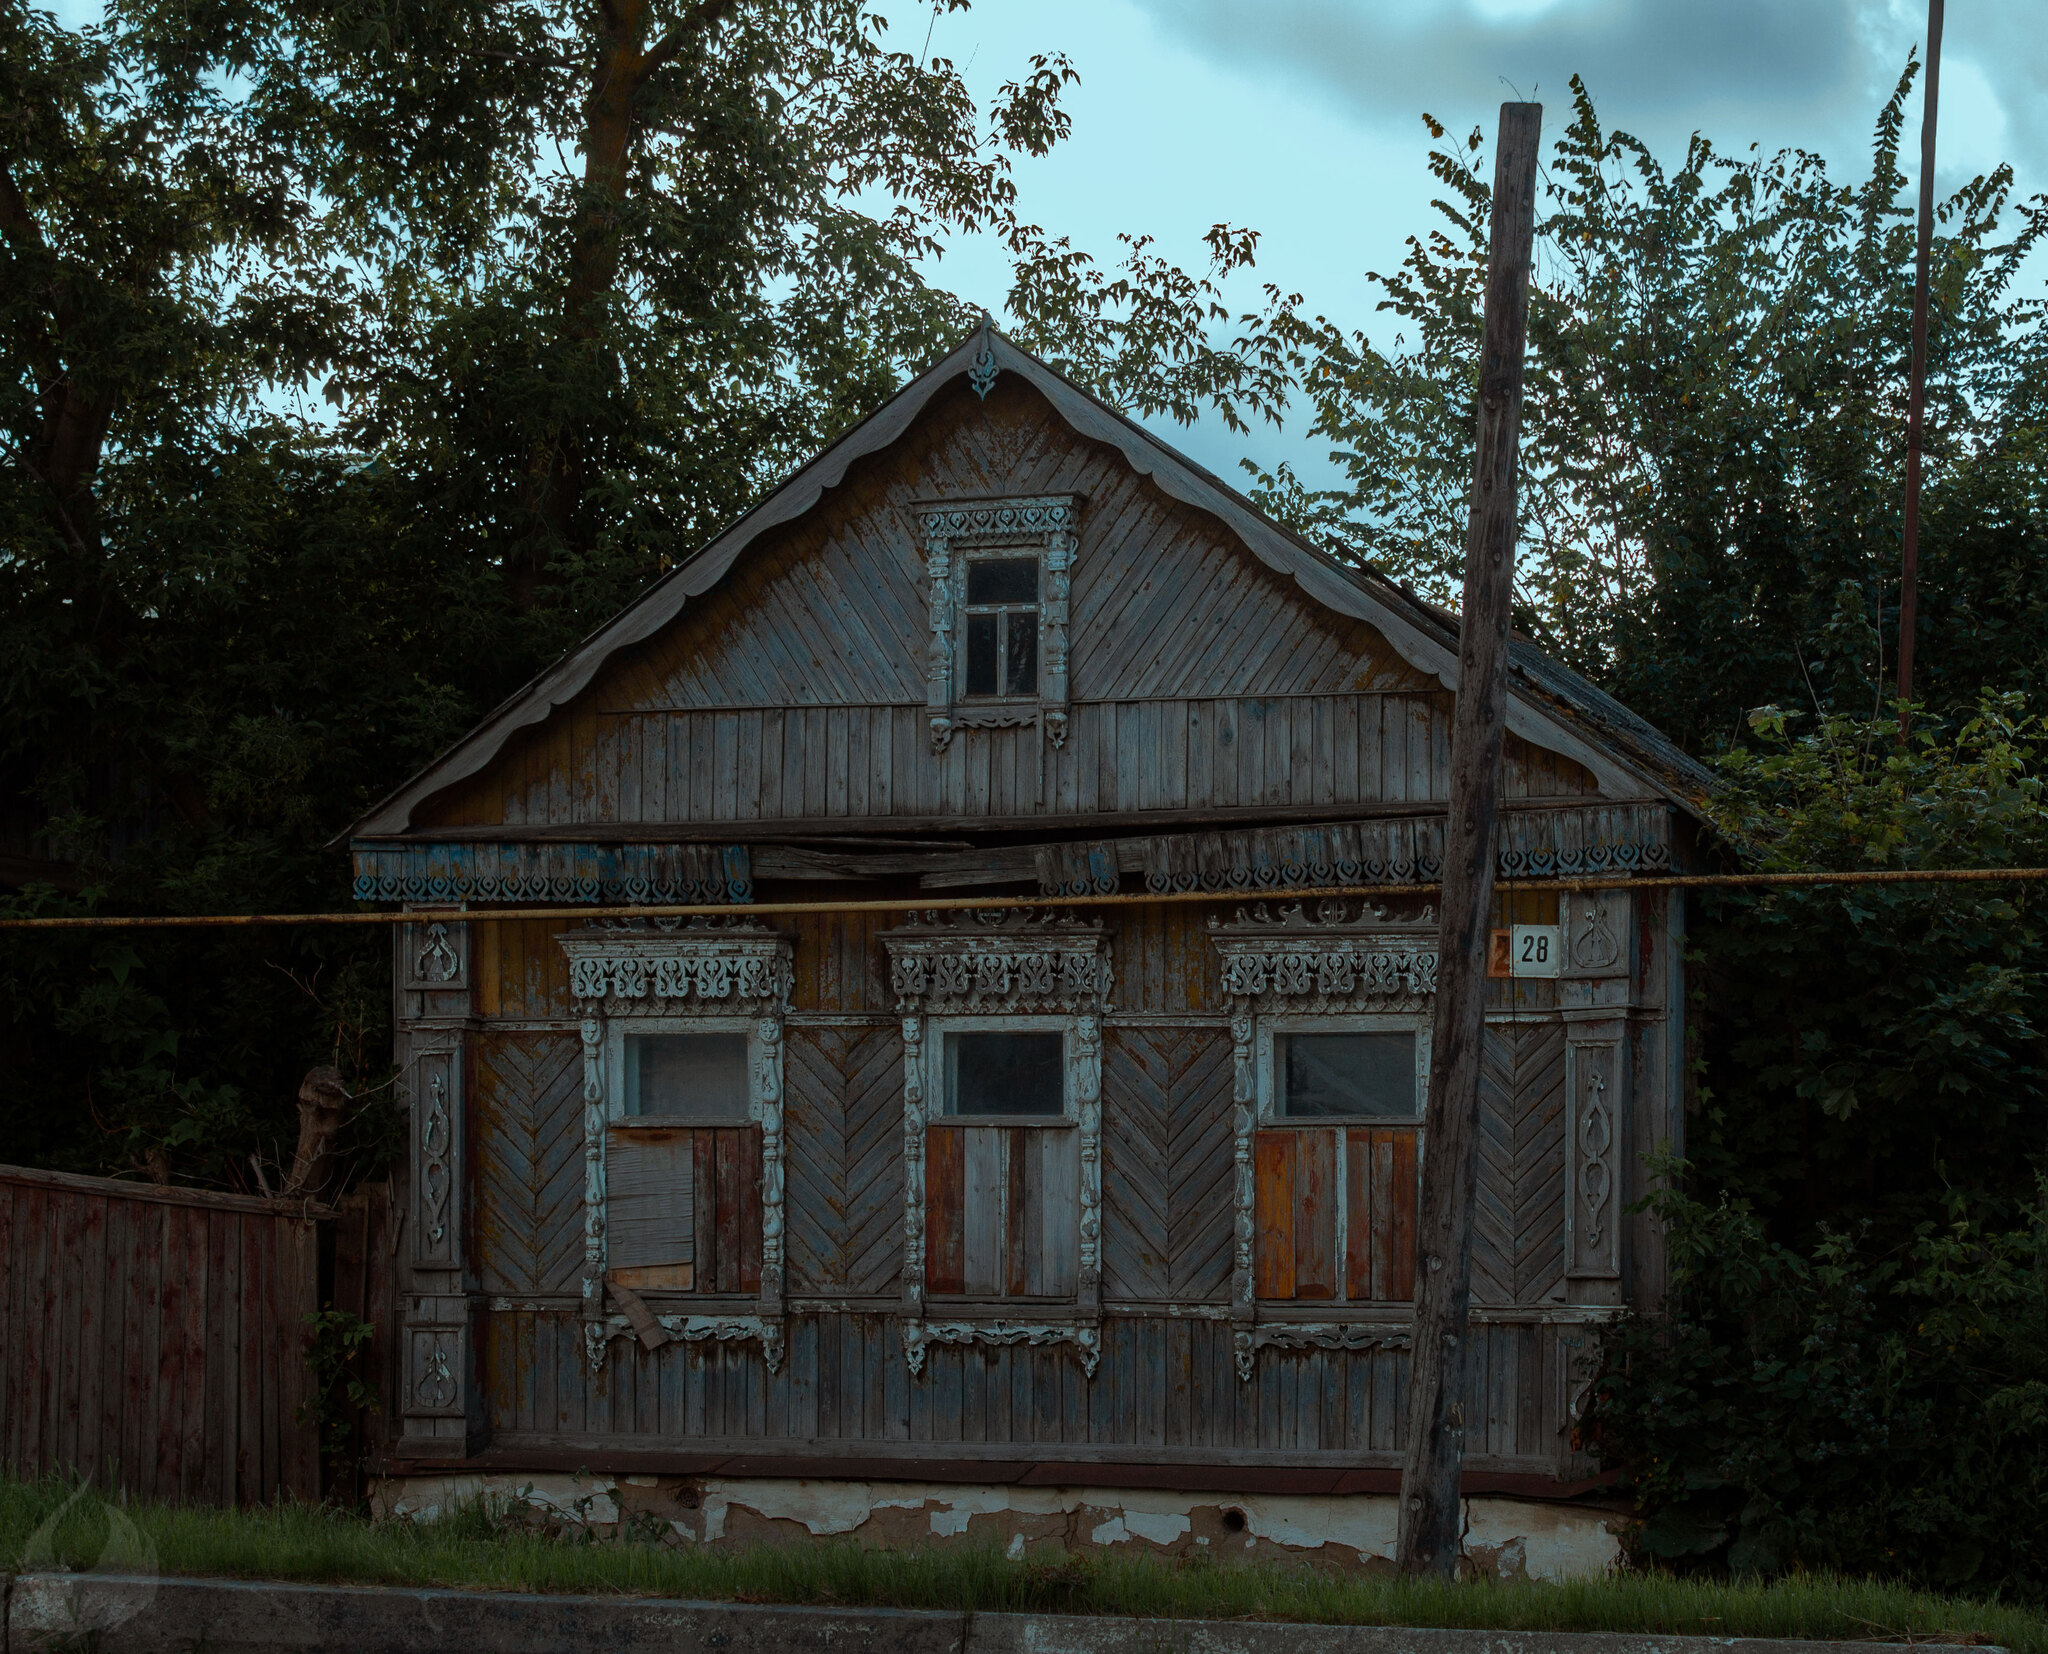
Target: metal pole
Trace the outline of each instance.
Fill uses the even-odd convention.
[[[1471,1227],[1478,1132],[1479,1086],[1507,692],[1507,639],[1517,537],[1518,453],[1541,105],[1514,102],[1501,106],[1482,337],[1475,459],[1460,627],[1460,666],[1454,710],[1423,1181],[1418,1226],[1419,1281],[1412,1345],[1407,1455],[1401,1485],[1397,1562],[1403,1574],[1454,1575],[1461,1547],[1460,1482],[1464,1433],[1463,1398],[1469,1328]]]
[[[1940,51],[1944,17],[1944,0],[1929,0],[1929,9],[1920,166],[1915,288],[1911,326],[1911,352],[1897,688],[1901,737],[1907,732],[1912,695],[1917,613],[1917,571],[1927,349]]]

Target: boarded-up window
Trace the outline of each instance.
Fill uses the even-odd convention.
[[[614,1126],[608,1134],[606,1153],[607,1258],[612,1278],[633,1289],[736,1293],[758,1292],[761,1279],[760,1128],[750,1125],[721,1128],[657,1128]]]
[[[1298,1127],[1258,1131],[1254,1145],[1257,1293],[1264,1298],[1336,1301],[1410,1301],[1414,1291],[1417,1193],[1417,1133],[1414,1127]]]
[[[1077,1290],[1079,1133],[1072,1127],[934,1125],[926,1129],[927,1289],[930,1293],[975,1296],[1069,1297]]]

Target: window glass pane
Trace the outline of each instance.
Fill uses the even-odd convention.
[[[686,1116],[696,1118],[743,1120],[748,1117],[747,1036],[739,1033],[628,1035],[625,1041],[624,1102],[628,1116]]]
[[[1320,1033],[1281,1035],[1276,1042],[1276,1062],[1281,1083],[1280,1113],[1288,1117],[1361,1115],[1410,1118],[1417,1116],[1417,1036],[1411,1031],[1360,1033]]]
[[[967,616],[966,695],[993,695],[997,693],[997,641],[999,617],[993,613]]]
[[[1008,613],[1005,617],[1006,644],[1004,670],[1004,693],[1010,695],[1036,694],[1037,640],[1037,615],[1030,611]]]
[[[946,1092],[947,1114],[1057,1116],[1064,1114],[1063,1036],[1056,1032],[1009,1033],[972,1032],[947,1035],[948,1082]]]
[[[967,601],[970,605],[988,604],[1036,603],[1038,597],[1038,562],[1036,558],[1013,558],[969,561],[967,572]]]

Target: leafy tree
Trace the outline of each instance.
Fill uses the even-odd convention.
[[[1238,342],[1212,344],[1223,280],[1249,263],[1256,238],[1218,226],[1205,272],[1190,276],[1136,240],[1113,271],[1016,216],[1011,165],[1065,136],[1066,59],[1039,56],[979,111],[953,64],[896,46],[866,0],[357,0],[202,6],[115,0],[104,24],[72,31],[18,0],[0,0],[0,544],[0,786],[41,856],[70,865],[82,888],[23,901],[137,912],[307,911],[346,900],[346,862],[324,842],[374,799],[980,321],[925,274],[951,235],[994,234],[1017,259],[1016,321],[1079,376],[1137,412],[1276,414],[1286,380],[1255,316]],[[17,1153],[86,1168],[164,1160],[178,1176],[243,1181],[249,1152],[288,1135],[297,1074],[378,1024],[382,949],[364,938],[249,932],[198,941],[136,936],[98,948],[16,936],[0,949],[0,1009],[12,1082],[0,1113]]]
[[[1673,1272],[1670,1313],[1626,1321],[1612,1337],[1585,1428],[1607,1462],[1623,1468],[1645,1520],[1636,1542],[1655,1561],[1771,1572],[1803,1565],[2040,1597],[2048,1561],[2048,1228],[2048,947],[2035,884],[1796,887],[1716,895],[1693,921],[1691,987],[1704,1038],[1685,1151],[1650,1204],[1665,1224]],[[1754,744],[1729,753],[1716,824],[1749,866],[1768,871],[2014,867],[2048,865],[2048,801],[2042,793],[2042,725],[2011,696],[1987,700],[1948,737],[1922,727],[1902,745],[1894,721],[1832,718],[1799,736],[1775,707],[1753,717]]]
[[[1832,181],[1820,157],[1798,151],[1730,156],[1699,135],[1669,169],[1634,137],[1603,128],[1582,82],[1547,173],[1530,310],[1519,624],[1689,746],[1709,747],[1736,737],[1746,710],[1770,702],[1847,714],[1876,712],[1893,654],[1914,229],[1897,156],[1911,66],[1878,118],[1870,177],[1852,188]],[[1983,687],[2039,689],[2048,650],[2048,607],[2034,574],[2048,548],[2041,433],[2048,350],[2041,298],[2018,292],[2020,269],[2048,226],[2048,197],[2015,203],[2004,166],[1946,201],[1935,251],[1917,690],[1938,707],[1968,708]],[[1257,477],[1265,502],[1345,554],[1372,560],[1446,601],[1454,597],[1462,557],[1489,198],[1479,131],[1456,143],[1432,120],[1441,226],[1411,241],[1400,270],[1375,278],[1401,331],[1389,350],[1322,320],[1301,344],[1314,434],[1331,439],[1345,484],[1311,491],[1286,469]]]

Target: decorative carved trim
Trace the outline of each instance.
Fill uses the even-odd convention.
[[[1233,1047],[1233,1194],[1234,1234],[1232,1303],[1234,1316],[1248,1321],[1254,1312],[1256,1299],[1255,1262],[1256,1220],[1254,1161],[1256,1118],[1255,1020],[1248,1002],[1235,1005],[1229,1021]],[[1240,1359],[1240,1374],[1245,1377],[1244,1361]]]
[[[1579,1422],[1602,1365],[1602,1346],[1598,1328],[1591,1328],[1582,1336],[1559,1335],[1557,1342],[1564,1367],[1564,1389],[1567,1397],[1566,1422],[1559,1428],[1566,1431]]]
[[[922,1377],[927,1347],[934,1345],[1070,1345],[1078,1351],[1085,1377],[1092,1379],[1098,1367],[1101,1350],[1100,1324],[1086,1322],[1064,1323],[991,1321],[928,1322],[912,1317],[903,1321],[902,1334],[908,1368],[913,1377]]]
[[[992,729],[997,728],[1028,727],[1037,723],[1041,714],[1036,707],[999,706],[984,708],[955,708],[951,721],[954,728]]]
[[[783,1028],[780,1014],[760,1016],[756,1024],[757,1052],[753,1091],[761,1127],[762,1258],[760,1284],[762,1315],[774,1323],[773,1343],[769,1350],[769,1372],[775,1372],[780,1362],[785,1273],[785,1207],[783,1060]]]
[[[654,1318],[671,1340],[683,1342],[757,1342],[762,1345],[768,1373],[777,1373],[785,1354],[785,1325],[781,1316],[717,1316],[662,1314]],[[608,1315],[594,1326],[601,1367],[604,1350],[612,1340],[636,1334],[632,1323],[624,1315]]]
[[[1101,1290],[1101,1138],[1102,1116],[1101,1091],[1102,1055],[1101,1017],[1088,1012],[1073,1018],[1070,1034],[1072,1049],[1069,1060],[1075,1097],[1080,1170],[1079,1205],[1079,1270],[1078,1295],[1081,1303],[1099,1313]]]
[[[415,1051],[413,1061],[413,1164],[417,1169],[413,1201],[413,1260],[415,1267],[436,1270],[460,1269],[462,1262],[460,1223],[460,1147],[456,1136],[460,1125],[458,1051],[442,1048]]]
[[[1572,920],[1569,949],[1570,964],[1578,971],[1598,974],[1611,971],[1621,963],[1623,952],[1622,924],[1617,923],[1615,909],[1626,904],[1625,895],[1619,901],[1598,894],[1571,899],[1568,906],[1576,911],[1566,916]]]
[[[995,383],[1000,371],[986,326],[982,334],[980,344],[967,375],[969,385],[983,402]]]
[[[1393,930],[1385,921],[1384,910],[1363,909],[1354,919],[1349,904],[1329,899],[1311,919],[1298,904],[1272,915],[1262,903],[1249,914],[1241,907],[1232,923],[1210,920],[1211,939],[1221,955],[1223,992],[1249,1008],[1320,1014],[1369,1009],[1419,1009],[1435,991],[1438,960],[1432,914],[1427,908],[1413,925]]]
[[[1078,500],[1074,496],[1056,495],[929,503],[919,508],[928,579],[927,714],[932,753],[944,754],[957,728],[1013,727],[1035,717],[1055,747],[1063,744],[1067,730],[1070,572],[1077,545]],[[962,709],[956,705],[955,683],[958,615],[965,596],[966,547],[1043,545],[1042,582],[1039,601],[1041,678],[1038,705],[1027,713],[1014,708]],[[989,383],[993,383],[995,366],[992,354],[988,358]],[[969,382],[982,366],[979,356]]]
[[[604,1154],[609,1111],[605,1092],[607,1025],[610,1019],[752,1016],[755,1044],[750,1086],[752,1114],[761,1126],[762,1261],[759,1316],[772,1373],[781,1360],[785,1306],[785,1193],[784,1025],[793,978],[790,941],[777,933],[738,921],[618,922],[584,929],[558,938],[570,965],[570,989],[592,1014],[582,1025],[585,1063],[586,1253],[583,1293],[587,1354],[593,1373],[602,1369],[608,1335],[602,1328],[606,1268]]]
[[[745,903],[753,899],[750,853],[745,845],[408,843],[353,846],[355,900],[372,902]]]
[[[1612,872],[1658,871],[1671,867],[1671,848],[1668,842],[1646,838],[1628,841],[1601,842],[1577,847],[1503,850],[1498,853],[1498,871],[1504,877],[1580,876]]]
[[[1286,1322],[1266,1323],[1236,1331],[1233,1337],[1235,1366],[1241,1381],[1254,1377],[1258,1349],[1356,1351],[1384,1348],[1409,1348],[1413,1339],[1409,1330],[1357,1323],[1318,1323]]]
[[[451,1253],[449,1211],[452,1189],[452,1131],[445,1066],[438,1063],[426,1085],[427,1098],[420,1131],[422,1220],[425,1242],[422,1253],[437,1260]]]
[[[462,1417],[465,1413],[461,1392],[461,1330],[442,1328],[414,1328],[411,1332],[406,1414],[414,1416]]]
[[[584,1063],[585,1263],[582,1286],[587,1355],[593,1374],[602,1369],[603,1356],[602,1339],[594,1336],[593,1329],[602,1320],[606,1248],[605,1176],[606,1109],[603,1052],[604,1023],[593,1017],[582,1022],[580,1032]]]
[[[793,980],[788,941],[769,931],[732,927],[697,931],[627,931],[587,929],[560,938],[570,962],[570,989],[577,1000],[599,1000],[606,1015],[771,1014],[780,1019]]]
[[[463,986],[465,927],[456,926],[453,935],[448,922],[436,921],[422,928],[416,925],[409,928],[407,987],[443,989]]]
[[[902,1286],[905,1303],[913,1319],[922,1312],[925,1284],[925,1139],[926,1105],[923,1052],[923,1018],[911,1014],[902,1019],[904,1074],[903,1156],[904,1170],[904,1256]]]
[[[899,1011],[933,1014],[1003,1011],[1080,1014],[1084,1011],[1107,1012],[1113,977],[1108,941],[1103,930],[1070,920],[1035,918],[1029,908],[960,914],[911,913],[904,927],[884,934]]]
[[[1571,1274],[1578,1277],[1614,1278],[1619,1275],[1619,1155],[1624,1082],[1618,1041],[1574,1043],[1568,1047],[1570,1098],[1570,1204]]]

